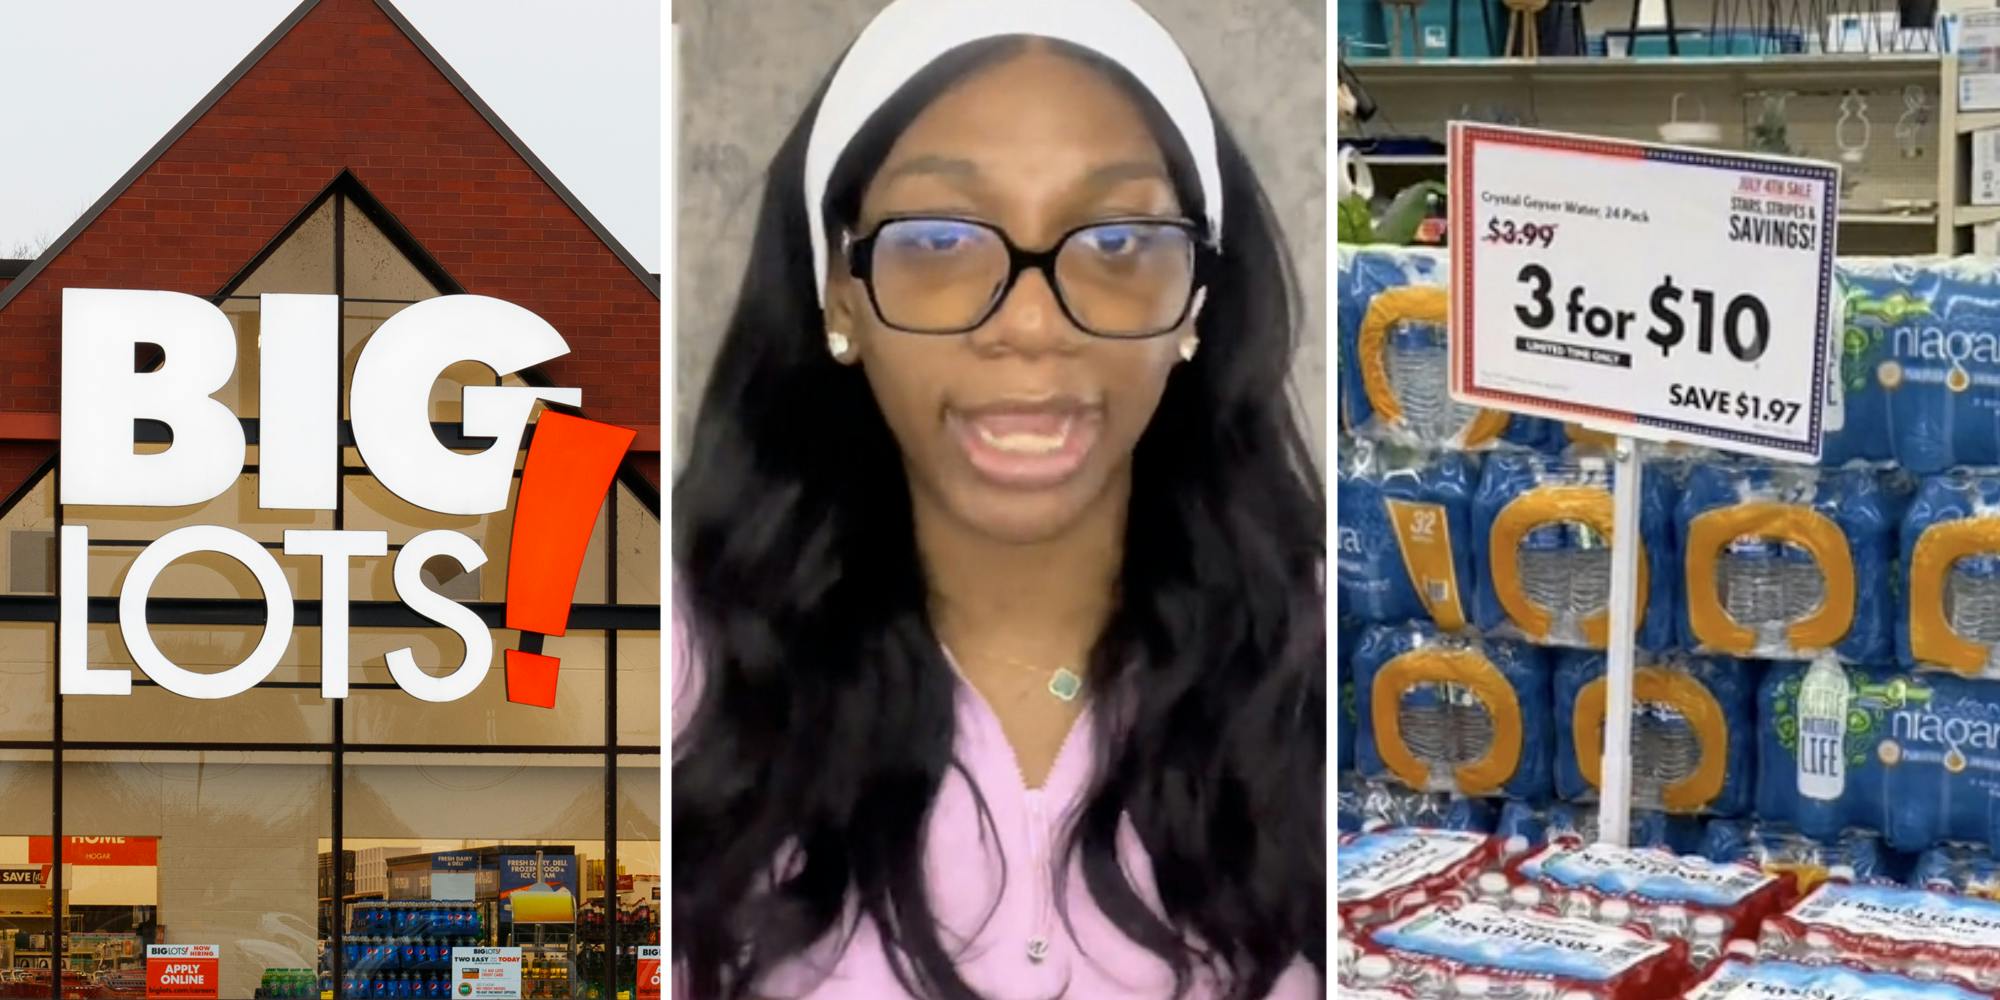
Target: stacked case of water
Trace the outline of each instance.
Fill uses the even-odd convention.
[[[1885,485],[1883,472],[1865,468],[1824,470],[1743,462],[1698,464],[1690,469],[1674,516],[1684,583],[1680,628],[1683,649],[1743,658],[1799,659],[1830,650],[1849,663],[1884,662],[1894,653],[1896,532],[1905,500]]]
[[[1612,475],[1605,461],[1591,457],[1554,458],[1525,451],[1488,455],[1472,505],[1471,535],[1475,550],[1474,622],[1484,631],[1548,645],[1603,649],[1608,636],[1612,501]],[[1672,645],[1679,574],[1673,540],[1674,478],[1657,472],[1641,476],[1639,593],[1635,636],[1641,649],[1662,650]]]
[[[1826,439],[1822,463],[1835,466],[1854,459],[1892,460],[1914,474],[1928,475],[1959,466],[2000,466],[2000,263],[1987,259],[1915,260],[1846,258],[1837,270],[1843,301],[1843,338],[1840,371],[1843,393],[1843,426]]]
[[[1441,250],[1344,246],[1337,249],[1339,280],[1337,307],[1341,427],[1349,432],[1381,440],[1433,448],[1478,449],[1502,442],[1531,447],[1560,447],[1560,428],[1553,422],[1479,409],[1450,401],[1448,393],[1449,364],[1446,334],[1449,297],[1449,259]]]
[[[1633,809],[1685,815],[1736,816],[1750,808],[1755,774],[1756,662],[1671,655],[1643,658],[1635,670],[1631,784]],[[1554,778],[1556,796],[1571,802],[1595,801],[1601,784],[1602,731],[1606,700],[1606,657],[1600,653],[1559,653],[1554,673],[1556,746]]]
[[[1760,741],[1756,815],[1768,822],[1787,823],[1808,836],[1830,840],[1851,827],[1877,831],[1895,851],[1921,851],[1950,841],[1990,843],[2000,839],[2000,682],[1964,679],[1937,673],[1908,673],[1895,668],[1842,665],[1826,658],[1810,663],[1773,663],[1759,691]]]
[[[1965,676],[2000,677],[2000,475],[1956,470],[1924,479],[1903,520],[1901,536],[1901,570],[1908,599],[1905,612],[1897,617],[1898,650],[1900,662],[1946,670]]]
[[[1364,441],[1344,441],[1335,492],[1339,518],[1335,577],[1340,600],[1354,616],[1371,623],[1429,619],[1452,631],[1466,626],[1474,552],[1470,524],[1471,501],[1478,473],[1477,459],[1456,452],[1428,453]]]
[[[1527,844],[1538,846],[1553,843],[1593,843],[1599,840],[1598,809],[1596,804],[1554,802],[1540,806],[1526,802],[1510,801],[1501,806],[1493,831],[1497,838],[1508,840],[1518,837]],[[1697,849],[1705,833],[1705,825],[1700,817],[1670,815],[1654,811],[1634,811],[1629,818],[1628,842],[1635,846],[1688,853]]]
[[[1406,625],[1372,627],[1362,635],[1354,660],[1358,712],[1357,755],[1361,775],[1372,780],[1394,780],[1418,790],[1543,801],[1549,793],[1551,764],[1550,671],[1542,652],[1533,647],[1511,641],[1445,633],[1425,622]]]

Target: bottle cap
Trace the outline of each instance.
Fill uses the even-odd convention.
[[[1693,925],[1694,931],[1699,935],[1719,937],[1726,931],[1726,923],[1720,915],[1709,913],[1705,913],[1695,918]]]
[[[1856,871],[1851,865],[1843,864],[1838,864],[1828,867],[1827,873],[1828,879],[1852,883],[1856,877]]]
[[[1818,931],[1812,931],[1805,934],[1804,941],[1808,948],[1818,951],[1831,951],[1833,947],[1833,940],[1827,935]]]
[[[1510,857],[1524,853],[1530,848],[1530,842],[1526,836],[1519,834],[1508,836],[1503,846],[1503,853]]]
[[[1489,978],[1483,975],[1470,973],[1458,976],[1453,984],[1458,997],[1486,997],[1491,990],[1491,982]]]
[[[1630,921],[1633,912],[1630,903],[1620,898],[1612,898],[1604,901],[1599,908],[1599,916],[1604,922],[1616,925],[1621,925]]]
[[[1729,942],[1725,947],[1725,953],[1735,956],[1739,956],[1754,959],[1758,953],[1758,949],[1756,943],[1748,939],[1737,939]]]
[[[1377,954],[1368,954],[1357,960],[1355,970],[1357,975],[1363,982],[1387,980],[1393,972],[1393,965],[1388,957]]]
[[[1508,891],[1509,885],[1505,876],[1497,872],[1487,872],[1480,875],[1477,881],[1478,890],[1483,894],[1490,895],[1503,895]]]
[[[1517,885],[1510,892],[1510,898],[1516,905],[1524,907],[1533,907],[1540,904],[1542,895],[1538,886],[1532,885]]]

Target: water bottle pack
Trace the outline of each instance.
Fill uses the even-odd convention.
[[[1823,841],[1790,830],[1754,821],[1717,819],[1708,824],[1699,852],[1713,862],[1750,864],[1768,873],[1792,877],[1800,892],[1808,892],[1830,878],[1861,883],[1892,883],[1898,881],[1896,856],[1883,846],[1879,834],[1857,829],[1844,830],[1834,838]]]
[[[1903,520],[1901,551],[1908,611],[1898,617],[1898,651],[1902,662],[1948,670],[1964,676],[2000,677],[2000,476],[1956,471],[1924,480]]]
[[[1631,730],[1631,799],[1634,809],[1678,814],[1740,815],[1750,807],[1755,778],[1756,662],[1673,655],[1642,659],[1634,674],[1634,708]],[[1573,652],[1557,655],[1554,679],[1556,732],[1555,794],[1571,802],[1595,801],[1601,784],[1603,733],[1607,699],[1605,654]]]
[[[1558,432],[1553,423],[1455,403],[1448,395],[1449,357],[1446,333],[1449,305],[1449,262],[1444,252],[1426,249],[1342,246],[1337,249],[1341,426],[1349,432],[1387,441],[1435,448],[1478,449],[1503,441],[1526,446],[1548,446]]]
[[[1508,802],[1500,810],[1493,832],[1496,837],[1506,839],[1517,837],[1532,845],[1559,843],[1580,844],[1596,842],[1599,838],[1597,805],[1554,802],[1540,807],[1523,802]],[[1695,850],[1704,835],[1705,825],[1699,817],[1673,816],[1656,811],[1634,810],[1629,817],[1628,839],[1633,845],[1685,853]]]
[[[1879,473],[1865,469],[1820,470],[1740,463],[1695,465],[1688,472],[1675,517],[1684,581],[1683,648],[1738,657],[1798,659],[1830,649],[1849,662],[1884,662],[1894,653],[1893,570],[1900,502],[1882,486]]]
[[[1796,899],[1792,882],[1746,865],[1713,863],[1697,855],[1678,855],[1669,851],[1596,844],[1553,844],[1521,860],[1514,873],[1523,882],[1539,885],[1545,895],[1555,900],[1566,915],[1605,920],[1607,910],[1615,910],[1610,919],[1632,925],[1642,912],[1651,917],[1651,932],[1665,940],[1688,936],[1700,923],[1705,946],[1713,945],[1711,958],[1719,956],[1724,938],[1750,932],[1766,917],[1781,912]],[[1715,915],[1721,922],[1703,920],[1704,915]],[[1663,913],[1672,921],[1661,923]]]
[[[2000,900],[2000,863],[1986,846],[1973,844],[1947,844],[1924,852],[1918,857],[1909,879],[1909,886],[1935,892],[1945,892]]]
[[[1494,862],[1500,844],[1483,834],[1411,827],[1360,834],[1344,838],[1337,854],[1337,914],[1343,927],[1356,929],[1391,920],[1416,911],[1444,893],[1471,883],[1474,876]]]
[[[1478,473],[1476,460],[1455,452],[1425,455],[1406,449],[1356,441],[1343,450],[1336,487],[1339,522],[1335,582],[1349,612],[1368,622],[1391,622],[1426,618],[1451,631],[1465,627],[1474,553],[1470,525],[1471,499]]]
[[[1348,804],[1355,814],[1354,830],[1414,827],[1491,834],[1495,829],[1501,806],[1494,800],[1412,790],[1391,781],[1354,780],[1351,784],[1351,800]]]
[[[1766,821],[1788,822],[1809,836],[1828,838],[1851,826],[1880,832],[1889,848],[1916,852],[1950,841],[1994,842],[2000,827],[2000,682],[1964,679],[1942,674],[1907,674],[1891,668],[1845,666],[1824,658],[1809,664],[1772,664],[1759,693],[1761,741],[1756,813]]]
[[[1344,776],[1355,767],[1355,735],[1357,719],[1351,666],[1355,640],[1359,631],[1358,626],[1344,616],[1337,616],[1335,657],[1336,667],[1336,709],[1338,716],[1336,728],[1337,756],[1336,774]]]
[[[1612,477],[1605,461],[1591,456],[1558,460],[1526,451],[1489,455],[1472,505],[1471,526],[1477,576],[1472,617],[1481,630],[1548,645],[1603,649],[1607,641],[1612,524]],[[1674,639],[1674,599],[1678,580],[1672,533],[1675,484],[1669,475],[1642,476],[1636,638],[1642,649],[1666,649]]]
[[[1822,462],[1837,465],[1852,459],[1893,460],[1912,473],[1928,475],[1956,466],[2000,466],[2000,265],[1982,259],[1921,260],[1841,259],[1837,272],[1843,295],[1844,323],[1840,371],[1844,401],[1843,427],[1827,438]]]
[[[2000,903],[1973,897],[1935,893],[1901,887],[1828,882],[1788,912],[1765,921],[1759,944],[1759,957],[1787,957],[1818,961],[1843,961],[1873,969],[1946,978],[1988,994],[2000,988]]]
[[[1686,994],[1687,1000],[1795,1000],[1819,997],[1848,997],[1872,1000],[1987,1000],[1988,994],[1974,991],[1959,983],[1925,982],[1895,974],[1864,970],[1841,964],[1804,964],[1782,961],[1746,961],[1733,959],[1723,962],[1708,978]]]
[[[1358,715],[1356,756],[1363,778],[1395,780],[1412,789],[1470,796],[1496,796],[1539,802],[1549,795],[1551,762],[1550,672],[1541,651],[1525,644],[1442,632],[1427,623],[1370,627],[1360,639],[1354,661]]]
[[[1471,972],[1509,983],[1544,982],[1560,990],[1582,989],[1607,1000],[1621,1000],[1669,996],[1687,980],[1687,944],[1679,941],[1663,941],[1634,931],[1533,909],[1503,909],[1481,902],[1455,907],[1435,907],[1371,930],[1368,945],[1403,971],[1404,985],[1416,997],[1446,997],[1455,977]]]

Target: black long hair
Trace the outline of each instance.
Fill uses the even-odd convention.
[[[690,454],[673,490],[676,592],[701,672],[702,700],[675,746],[672,776],[673,959],[700,1000],[745,996],[760,976],[829,935],[851,935],[858,917],[873,920],[892,968],[909,993],[941,1000],[977,1000],[940,937],[922,870],[927,816],[953,759],[955,676],[932,629],[902,457],[861,373],[829,359],[800,191],[816,96],[773,159],[740,296],[702,399]],[[1116,608],[1092,655],[1094,780],[1065,850],[1079,860],[1091,897],[1113,923],[1173,969],[1179,997],[1205,968],[1234,1000],[1260,998],[1301,954],[1325,977],[1325,736],[1324,491],[1287,390],[1299,312],[1291,266],[1267,200],[1240,148],[1218,119],[1218,153],[1227,221],[1200,326],[1199,360],[1176,368],[1138,448]],[[835,168],[826,202],[829,233],[852,225],[863,191],[901,132],[949,84],[1021,47],[1019,37],[965,45],[933,63],[872,117]],[[1148,93],[1121,68],[1080,48],[1056,46],[1119,80],[1148,113],[1189,217],[1204,217],[1187,149]],[[1142,901],[1119,865],[1115,838],[1128,817],[1149,855],[1163,913]]]

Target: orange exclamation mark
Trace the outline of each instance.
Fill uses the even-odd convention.
[[[597,517],[618,466],[636,436],[634,431],[549,410],[537,422],[524,468],[517,504],[508,565],[506,627],[522,631],[522,649],[506,651],[507,701],[553,709],[560,661],[540,652],[543,636],[564,636],[580,570]]]

